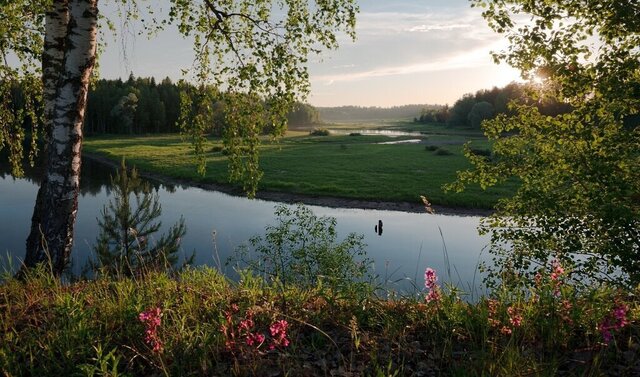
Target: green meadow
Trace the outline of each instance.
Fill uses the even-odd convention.
[[[328,126],[335,131],[327,136],[311,136],[309,130],[292,130],[279,140],[265,139],[260,147],[260,166],[264,174],[258,190],[317,196],[324,196],[375,201],[406,202],[420,202],[420,195],[424,195],[435,205],[470,208],[491,208],[499,198],[513,194],[515,184],[508,184],[485,191],[477,187],[470,187],[463,193],[444,193],[442,186],[455,180],[457,171],[471,167],[463,153],[463,143],[470,141],[475,149],[488,150],[489,144],[478,131],[453,129],[432,125],[420,125],[408,122],[394,122],[386,124],[349,124]],[[229,184],[227,161],[222,141],[215,138],[208,139],[206,147],[206,174],[200,175],[197,171],[195,156],[190,144],[178,135],[154,135],[150,136],[104,136],[87,138],[83,151],[115,160],[125,158],[129,166],[137,166],[140,170],[200,183]],[[345,130],[377,129],[421,132],[420,136],[407,136],[393,137],[378,135],[369,136],[344,134]],[[407,144],[380,144],[416,138],[421,139],[419,143]],[[341,129],[343,134],[335,134]]]

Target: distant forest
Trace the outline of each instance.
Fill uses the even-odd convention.
[[[137,78],[131,75],[126,82],[120,79],[112,80],[101,79],[95,82],[90,89],[84,129],[86,134],[130,134],[175,133],[180,131],[179,124],[181,96],[199,96],[193,85],[182,82],[174,83],[168,77],[157,83],[154,78]],[[512,83],[504,87],[485,90],[480,90],[473,94],[465,94],[451,106],[413,104],[388,108],[352,106],[330,107],[316,107],[297,102],[287,116],[290,127],[312,126],[321,123],[390,120],[412,120],[417,123],[439,123],[452,127],[462,127],[479,128],[482,121],[510,111],[508,105],[512,101],[530,104],[533,100],[527,95],[527,90],[524,84]],[[221,94],[211,86],[208,97],[212,99],[210,119],[211,126],[208,132],[214,135],[221,135],[226,126],[225,105]],[[570,110],[564,103],[536,103],[542,114],[556,115]],[[21,111],[24,107],[24,95],[20,87],[14,87],[11,101],[16,112]],[[24,128],[30,128],[29,118]]]
[[[319,117],[322,122],[338,122],[361,121],[390,120],[412,119],[421,113],[425,109],[431,110],[440,108],[442,106],[434,105],[412,104],[387,108],[379,107],[345,106],[335,107],[317,107]]]
[[[495,87],[488,90],[480,90],[473,94],[466,94],[456,101],[452,107],[426,107],[420,110],[419,116],[414,117],[414,122],[425,123],[441,123],[453,127],[467,127],[479,129],[483,120],[491,119],[500,114],[510,114],[509,106],[510,102],[535,104],[542,114],[554,116],[571,110],[566,104],[555,102],[542,102],[534,101],[527,93],[526,85],[513,82],[502,88]]]
[[[193,86],[187,83],[174,83],[167,77],[158,84],[154,78],[135,78],[132,74],[127,81],[118,80],[99,80],[92,88],[89,94],[87,112],[85,120],[85,133],[90,134],[112,133],[118,134],[172,133],[180,131],[178,122],[180,114],[180,96],[191,96],[198,95]],[[318,113],[312,106],[301,103],[296,103],[288,115],[288,123],[293,126],[313,124],[318,123]],[[225,106],[223,100],[215,100],[222,97],[215,88],[209,88],[213,100],[210,132],[215,135],[221,135],[225,125]]]

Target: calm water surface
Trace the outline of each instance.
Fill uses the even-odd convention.
[[[417,276],[417,285],[421,287],[424,268],[428,266],[435,268],[443,281],[449,281],[464,289],[478,289],[481,278],[476,272],[477,263],[487,257],[482,251],[489,240],[476,234],[479,217],[438,215],[358,209],[343,209],[309,206],[316,215],[336,217],[340,239],[352,232],[364,235],[368,256],[374,260],[377,273],[383,281],[387,278],[389,287],[401,290],[410,290]],[[233,250],[256,234],[264,234],[265,227],[276,222],[273,214],[276,202],[248,199],[192,187],[173,186],[152,182],[159,196],[163,211],[161,219],[165,230],[183,215],[187,226],[187,233],[182,242],[182,248],[185,255],[196,251],[195,264],[218,266],[216,253],[225,272],[233,277],[233,267],[224,265],[227,258],[233,254]],[[26,178],[17,179],[10,176],[7,165],[0,165],[0,225],[2,262],[6,264],[7,254],[15,260],[23,258],[25,241],[30,227],[30,220],[38,187],[38,171],[28,170]],[[73,271],[78,274],[89,257],[98,232],[97,221],[101,210],[110,198],[109,179],[113,169],[86,159],[83,165],[73,256]],[[379,219],[384,222],[383,233],[381,237],[373,230]],[[444,254],[445,248],[449,261],[451,274],[448,278]],[[215,231],[215,246],[211,234]]]

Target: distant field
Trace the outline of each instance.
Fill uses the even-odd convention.
[[[475,148],[485,149],[489,147],[487,141],[477,132],[455,130],[452,134],[446,134],[444,127],[419,125],[407,121],[386,125],[386,129],[424,132],[421,143],[382,145],[376,143],[416,138],[414,136],[390,137],[377,135],[373,136],[308,136],[308,132],[292,131],[276,143],[266,141],[260,148],[260,162],[264,175],[258,190],[275,191],[311,195],[330,196],[370,200],[418,202],[420,195],[426,195],[434,205],[474,208],[490,208],[498,198],[511,194],[515,188],[512,184],[486,191],[474,186],[459,194],[445,194],[441,189],[442,185],[455,180],[456,171],[468,168],[469,164],[462,153],[462,144],[471,139]],[[210,139],[206,149],[207,171],[205,176],[198,176],[191,147],[177,135],[123,137],[113,136],[87,138],[83,150],[118,160],[124,156],[130,165],[134,165],[141,169],[176,178],[208,183],[227,183],[227,158],[220,150],[221,140]],[[438,147],[438,151],[426,150],[429,145],[431,149]]]

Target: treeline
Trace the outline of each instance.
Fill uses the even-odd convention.
[[[171,133],[179,131],[179,120],[181,108],[181,96],[197,96],[202,95],[192,85],[184,82],[174,83],[167,77],[158,85],[153,78],[136,78],[131,75],[127,81],[118,80],[99,80],[90,91],[85,122],[85,132],[89,134],[112,133],[136,134],[155,133]],[[207,98],[212,102],[208,104],[214,113],[211,118],[212,124],[210,128],[212,134],[221,135],[225,127],[225,105],[217,88],[208,88]],[[318,113],[311,105],[296,102],[287,117],[290,126],[314,124],[318,122]],[[189,99],[187,103],[197,103],[194,97]]]
[[[85,119],[84,130],[86,134],[131,134],[174,133],[180,131],[179,124],[181,109],[181,97],[189,97],[187,103],[202,103],[194,98],[203,94],[189,83],[181,82],[174,83],[170,78],[165,78],[158,84],[154,78],[137,78],[131,75],[126,81],[120,79],[110,80],[105,79],[97,80],[90,88]],[[208,87],[205,96],[209,103],[204,104],[212,110],[209,120],[212,124],[208,129],[213,135],[221,135],[226,125],[225,106],[222,96],[216,88]],[[290,126],[318,124],[319,118],[318,111],[312,106],[302,103],[295,103],[287,117]],[[18,115],[25,110],[26,102],[23,90],[19,84],[11,85],[11,102],[13,115]],[[31,129],[32,117],[24,117],[23,125],[24,129]]]
[[[92,87],[88,95],[87,113],[85,117],[84,131],[88,134],[100,134],[104,133],[119,134],[166,133],[179,131],[177,121],[180,114],[180,93],[185,91],[187,84],[181,84],[174,83],[168,78],[163,79],[158,85],[154,78],[134,78],[132,74],[127,81],[117,80],[99,80]]]
[[[379,107],[346,106],[334,107],[318,107],[317,109],[321,120],[325,122],[363,121],[384,120],[412,119],[424,109],[436,109],[440,106],[434,105],[412,104],[410,105],[396,106],[387,108]]]
[[[513,82],[502,88],[495,87],[489,90],[480,90],[475,93],[466,94],[456,101],[452,107],[445,106],[438,108],[422,108],[419,116],[414,118],[414,122],[425,123],[442,123],[454,127],[462,127],[479,128],[483,120],[494,118],[497,114],[510,114],[509,103],[513,101],[520,103],[527,103],[536,105],[542,114],[551,115],[556,115],[570,110],[566,104],[555,102],[536,102],[527,93],[526,85]]]

